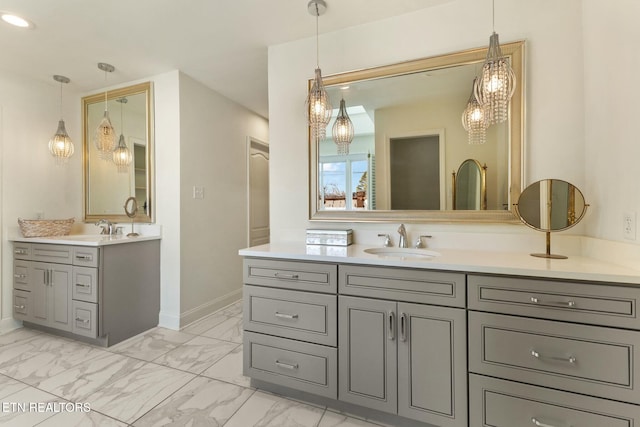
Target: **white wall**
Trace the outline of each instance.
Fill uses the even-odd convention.
[[[242,260],[238,255],[238,250],[247,246],[247,137],[251,136],[263,141],[268,141],[268,124],[266,120],[206,87],[184,74],[180,74],[180,280],[180,302],[181,326],[240,298],[242,287]],[[204,187],[204,199],[193,199],[193,186]]]
[[[640,89],[637,72],[640,68],[640,26],[636,20],[640,15],[640,2],[633,0],[602,1],[584,0],[584,18],[585,41],[584,45],[585,77],[584,89],[585,97],[586,175],[586,196],[592,205],[590,214],[587,218],[587,234],[594,237],[620,241],[624,241],[622,219],[625,212],[640,213],[640,178],[637,173],[640,156],[640,134],[638,130],[638,122],[640,115]],[[626,241],[637,245],[640,240]]]
[[[12,278],[13,264],[12,247],[7,238],[11,231],[16,228],[18,217],[33,219],[37,213],[44,213],[45,218],[66,218],[75,217],[77,222],[82,220],[82,166],[79,94],[74,90],[73,81],[63,87],[63,115],[68,133],[74,143],[75,153],[66,165],[57,165],[48,150],[48,141],[55,132],[60,115],[60,84],[51,79],[51,83],[35,82],[17,75],[1,74],[0,79],[0,106],[2,114],[0,125],[0,172],[1,248],[2,256],[0,298],[0,330],[11,328],[13,324],[12,315]]]
[[[563,178],[582,188],[585,184],[584,163],[584,116],[581,0],[576,0],[515,0],[496,2],[496,29],[502,42],[526,39],[526,108],[525,185],[541,178]],[[393,63],[486,45],[491,31],[491,5],[489,1],[461,0],[413,13],[320,36],[320,65],[324,75]],[[312,77],[315,61],[315,38],[269,47],[270,140],[271,144],[271,194],[272,242],[304,239],[304,230],[309,226],[308,213],[307,127],[301,110],[306,96],[307,80]],[[483,230],[512,232],[522,227],[484,225]],[[356,230],[371,230],[378,225],[350,224]],[[469,226],[455,225],[447,226],[437,225],[452,230],[466,230]]]

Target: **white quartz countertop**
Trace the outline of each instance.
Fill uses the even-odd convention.
[[[240,256],[313,261],[416,268],[439,270],[524,276],[563,279],[598,281],[635,284],[640,284],[640,271],[591,258],[579,256],[572,256],[567,259],[555,259],[537,258],[523,252],[505,252],[447,249],[433,249],[441,255],[434,257],[411,257],[403,258],[374,255],[364,252],[369,246],[356,244],[345,247],[310,245],[291,243],[274,243],[239,250]]]
[[[45,237],[14,237],[9,240],[16,242],[34,243],[59,244],[85,246],[101,246],[119,244],[131,243],[150,240],[157,240],[161,239],[161,235],[142,235],[135,237],[128,237],[125,235],[88,235],[78,234],[76,235],[55,236]]]

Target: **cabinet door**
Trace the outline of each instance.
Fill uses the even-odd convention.
[[[31,262],[29,270],[29,276],[32,300],[33,314],[31,321],[38,324],[47,325],[49,318],[48,297],[47,299],[48,289],[48,283],[49,273],[48,264],[37,262]]]
[[[396,302],[353,297],[339,296],[339,368],[340,376],[338,400],[340,400],[391,413],[397,413],[397,351]]]
[[[51,316],[49,322],[49,326],[58,329],[71,331],[73,325],[71,319],[72,309],[71,311],[72,273],[72,267],[68,265],[53,264],[49,264],[50,275],[49,278],[49,289],[48,302]]]
[[[467,425],[466,340],[466,314],[464,309],[449,308],[405,303],[398,303],[398,415],[444,427],[463,427]]]

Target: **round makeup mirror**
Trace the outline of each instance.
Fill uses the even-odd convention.
[[[584,196],[578,188],[566,181],[555,179],[545,179],[529,185],[521,194],[518,201],[514,206],[517,213],[522,222],[532,228],[546,233],[546,253],[535,253],[531,256],[558,259],[567,259],[564,255],[551,254],[550,247],[550,232],[567,230],[576,225],[584,216],[589,205],[585,203]]]
[[[134,220],[138,210],[138,205],[137,201],[135,197],[130,197],[125,200],[124,209],[127,217],[131,218],[132,223],[132,227],[131,232],[127,234],[127,237],[136,237],[140,235],[134,232]]]

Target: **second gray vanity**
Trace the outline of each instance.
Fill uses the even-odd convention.
[[[368,256],[361,247],[319,249],[300,245],[267,245],[240,251],[244,258],[244,371],[256,386],[397,425],[536,427],[587,426],[634,426],[640,423],[640,328],[637,305],[640,300],[640,272],[578,257],[555,264],[523,255],[443,251],[442,257],[426,260]]]
[[[13,296],[14,318],[23,321],[23,325],[104,346],[110,346],[158,325],[160,302],[160,237],[145,237],[133,239],[107,236],[63,236],[56,238],[18,238],[14,240],[14,267]]]

